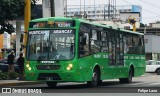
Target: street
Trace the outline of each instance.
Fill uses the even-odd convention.
[[[150,90],[157,93],[158,92],[160,92],[160,76],[153,73],[147,73],[140,77],[135,77],[133,78],[133,82],[130,84],[120,84],[118,79],[108,80],[103,81],[103,83],[99,86],[95,88],[93,88],[87,87],[86,83],[76,83],[72,82],[66,83],[59,83],[56,88],[50,88],[45,84],[28,85],[14,86],[5,86],[8,87],[13,87],[18,89],[19,88],[27,88],[38,89],[42,89],[42,92],[45,93],[127,93],[134,92],[135,93],[139,92],[143,93],[147,91],[144,90]]]

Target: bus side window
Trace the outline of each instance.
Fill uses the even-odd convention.
[[[102,31],[101,34],[101,38],[102,36],[100,44],[101,48],[101,52],[108,52],[109,51],[108,46],[108,36],[107,31]]]
[[[79,40],[80,38],[79,43],[79,51],[80,57],[86,56],[89,55],[89,34],[87,33],[80,33],[80,35]]]
[[[91,46],[90,45],[91,49],[91,54],[93,54],[99,52],[100,52],[100,36],[98,35],[101,35],[99,31],[95,30],[92,30],[91,33],[91,37],[93,38],[90,38]]]

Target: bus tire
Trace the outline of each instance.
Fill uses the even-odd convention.
[[[49,87],[56,87],[57,83],[58,82],[47,81],[46,83],[48,86]]]
[[[90,87],[94,87],[98,86],[98,84],[100,80],[99,81],[100,77],[100,74],[98,73],[100,73],[98,69],[99,68],[95,68],[92,74],[92,80],[87,82],[87,85]]]
[[[119,78],[120,83],[131,83],[132,82],[133,72],[133,68],[130,68],[129,73],[129,77],[127,78]]]
[[[156,70],[156,74],[159,75],[160,75],[160,68]]]

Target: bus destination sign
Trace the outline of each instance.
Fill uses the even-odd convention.
[[[49,21],[35,22],[30,22],[30,24],[29,28],[61,28],[70,27],[74,27],[74,21],[72,20],[68,20],[70,21]]]

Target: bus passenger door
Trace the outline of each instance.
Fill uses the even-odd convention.
[[[115,63],[116,61],[117,71],[118,71],[117,74],[118,72],[117,76],[120,77],[123,75],[123,71],[125,70],[124,67],[124,52],[123,48],[124,50],[123,41],[123,34],[124,33],[120,32],[117,31],[115,36],[116,38],[116,58],[115,56],[116,60]]]
[[[117,76],[117,71],[118,73],[117,68],[117,66],[116,61],[117,63],[116,59],[117,55],[116,57],[116,51],[117,53],[116,49],[117,45],[116,47],[116,42],[117,38],[116,40],[116,34],[115,30],[110,30],[108,37],[109,39],[109,67],[108,65],[109,69],[108,67],[109,73],[107,74],[110,74],[111,78],[116,78]]]
[[[111,71],[113,76],[115,77],[113,78],[117,78],[122,75],[122,72],[124,68],[123,64],[124,65],[123,61],[124,63],[124,58],[123,43],[123,36],[122,34],[124,33],[116,31],[113,31],[109,33],[109,67],[112,69],[109,69],[114,71]]]

